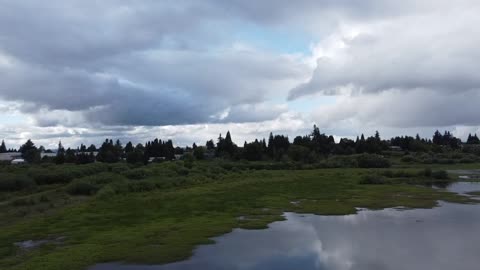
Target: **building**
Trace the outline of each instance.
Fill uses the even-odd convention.
[[[44,157],[51,158],[55,158],[57,155],[57,153],[50,153],[44,152],[40,154],[42,160]]]
[[[19,159],[15,159],[11,161],[11,164],[14,165],[19,165],[24,164],[26,163],[24,159],[20,158]]]
[[[153,163],[156,162],[156,163],[165,161],[166,159],[166,157],[150,157],[148,161],[149,163]]]
[[[0,153],[0,162],[11,162],[11,161],[16,159],[20,159],[22,158],[22,154],[19,152],[9,152],[5,153]]]

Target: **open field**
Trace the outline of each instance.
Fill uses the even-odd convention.
[[[1,168],[1,175],[18,176],[24,188],[14,188],[0,193],[0,269],[82,269],[99,262],[120,261],[142,263],[164,263],[184,259],[190,256],[195,245],[211,243],[209,238],[229,232],[234,228],[263,228],[273,221],[282,219],[283,212],[312,213],[326,215],[339,215],[356,213],[356,208],[379,209],[400,206],[412,208],[430,208],[436,206],[438,200],[461,203],[475,203],[474,199],[425,186],[433,183],[444,184],[453,179],[444,179],[440,170],[465,169],[480,169],[479,163],[442,165],[433,165],[428,169],[422,164],[404,164],[396,161],[391,169],[334,168],[314,169],[281,169],[287,165],[279,163],[205,161],[188,164],[181,162],[168,162],[138,167],[125,164],[54,165],[14,167],[6,166]],[[24,249],[13,244],[28,240],[46,240],[36,248]]]

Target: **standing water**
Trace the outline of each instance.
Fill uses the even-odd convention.
[[[216,245],[201,246],[195,250],[194,256],[190,260],[164,265],[151,266],[137,265],[124,265],[117,263],[101,264],[94,266],[90,270],[224,270],[261,270],[270,269],[281,270],[292,269],[311,270],[315,269],[336,270],[402,270],[406,269],[467,270],[480,269],[480,206],[474,205],[451,204],[442,202],[439,207],[432,209],[419,209],[409,210],[387,209],[379,211],[362,211],[355,215],[333,216],[302,215],[291,213],[284,214],[287,220],[273,223],[265,230],[249,230],[237,229],[226,235],[215,238]],[[450,190],[461,193],[472,191],[480,191],[480,183],[456,183],[449,187]]]

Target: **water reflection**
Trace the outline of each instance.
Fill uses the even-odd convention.
[[[288,269],[363,270],[444,269],[469,270],[480,269],[480,234],[477,230],[480,226],[480,206],[442,203],[441,207],[433,209],[421,209],[402,211],[391,209],[379,211],[362,211],[355,215],[329,217],[286,213],[287,221],[272,223],[269,229],[252,231],[238,229],[227,235],[216,238],[217,244],[199,247],[192,258],[187,261],[160,266],[129,266],[117,264],[106,264],[94,266],[91,270],[183,270],[204,269],[263,270],[267,269],[284,270]],[[471,191],[464,185],[454,186],[449,187],[466,192]]]
[[[474,191],[480,191],[480,182],[457,182],[450,185],[449,185],[447,189],[450,191],[458,193],[463,194]]]

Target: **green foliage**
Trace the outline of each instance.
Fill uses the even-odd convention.
[[[139,150],[136,150],[136,149],[132,151],[127,153],[127,155],[126,159],[127,163],[134,164],[144,163],[145,161],[144,152]]]
[[[108,199],[116,195],[117,193],[117,192],[112,185],[106,185],[100,189],[97,193],[96,196],[101,199]]]
[[[4,141],[2,139],[2,142],[0,146],[0,153],[6,153],[7,151],[7,149]]]
[[[196,147],[193,152],[193,154],[196,160],[201,160],[205,159],[206,148],[204,147]]]
[[[27,142],[20,147],[19,152],[23,153],[22,154],[22,157],[29,163],[36,163],[40,162],[40,152],[33,142],[29,139]]]
[[[35,187],[35,182],[29,177],[25,175],[14,174],[8,173],[0,173],[0,191],[17,191],[31,188]]]
[[[387,168],[391,166],[391,165],[390,161],[382,156],[373,154],[362,154],[357,157],[358,167],[363,168]]]
[[[376,174],[372,174],[374,175],[369,175],[363,176],[359,183],[360,184],[361,184],[380,185],[390,183],[385,178],[380,175]]]
[[[85,181],[74,181],[67,186],[66,191],[71,195],[84,195],[88,196],[93,195],[97,192],[99,188],[95,185],[92,184]]]
[[[95,174],[105,171],[109,168],[103,164],[88,164],[86,165],[66,165],[62,166],[40,167],[34,167],[28,170],[28,175],[33,178],[35,182],[39,185],[51,184],[64,183],[70,183],[73,179]]]
[[[306,162],[310,163],[315,161],[311,158],[310,148],[300,145],[291,145],[288,150],[288,156],[293,160],[297,162]]]
[[[432,178],[427,178],[428,173],[416,164],[403,164],[403,168],[391,170],[379,169],[353,169],[348,166],[356,166],[357,156],[326,157],[320,163],[306,164],[297,162],[197,161],[191,169],[186,168],[182,162],[165,162],[132,169],[126,164],[89,164],[89,166],[61,165],[32,166],[29,171],[84,171],[92,165],[94,169],[102,168],[99,172],[88,175],[76,172],[71,184],[59,184],[51,186],[39,186],[38,194],[17,197],[16,192],[5,200],[12,203],[0,205],[0,221],[9,225],[1,226],[0,243],[11,243],[25,239],[44,239],[52,234],[66,236],[68,240],[59,248],[47,247],[24,256],[12,250],[0,249],[0,269],[70,269],[75,270],[85,269],[99,262],[123,260],[136,263],[156,264],[172,262],[189,256],[196,245],[207,242],[210,238],[230,231],[234,228],[263,228],[273,221],[281,219],[284,211],[330,215],[353,214],[357,206],[375,209],[398,206],[427,208],[436,206],[438,199],[453,202],[473,202],[469,198],[433,189],[418,187],[418,184],[437,182]],[[123,174],[139,169],[149,171],[148,178],[141,180],[128,180]],[[0,167],[2,173],[20,174],[27,169],[14,166]],[[328,165],[345,166],[341,169],[314,169]],[[254,216],[253,220],[238,220],[237,216]],[[293,200],[301,200],[300,205],[291,205]],[[89,198],[68,195],[91,195],[97,193]],[[431,166],[438,170],[440,166]]]
[[[194,165],[195,159],[195,158],[192,153],[186,153],[183,157],[183,159],[184,167],[188,169],[192,169]]]
[[[146,178],[147,177],[151,174],[149,171],[143,168],[138,168],[136,169],[128,170],[123,172],[122,175],[129,179],[137,180]]]
[[[128,183],[128,188],[130,192],[144,192],[153,190],[157,187],[156,186],[153,182],[145,180],[141,180],[143,181],[137,181]]]
[[[407,156],[403,156],[401,159],[402,162],[411,163],[415,161],[415,158],[414,157],[410,155],[405,155]]]
[[[441,180],[448,179],[449,177],[447,171],[443,170],[438,170],[440,171],[435,171],[431,173],[431,177],[435,179]]]
[[[20,198],[13,200],[12,205],[15,206],[31,206],[36,204],[36,202],[33,197],[29,197],[27,198]]]

